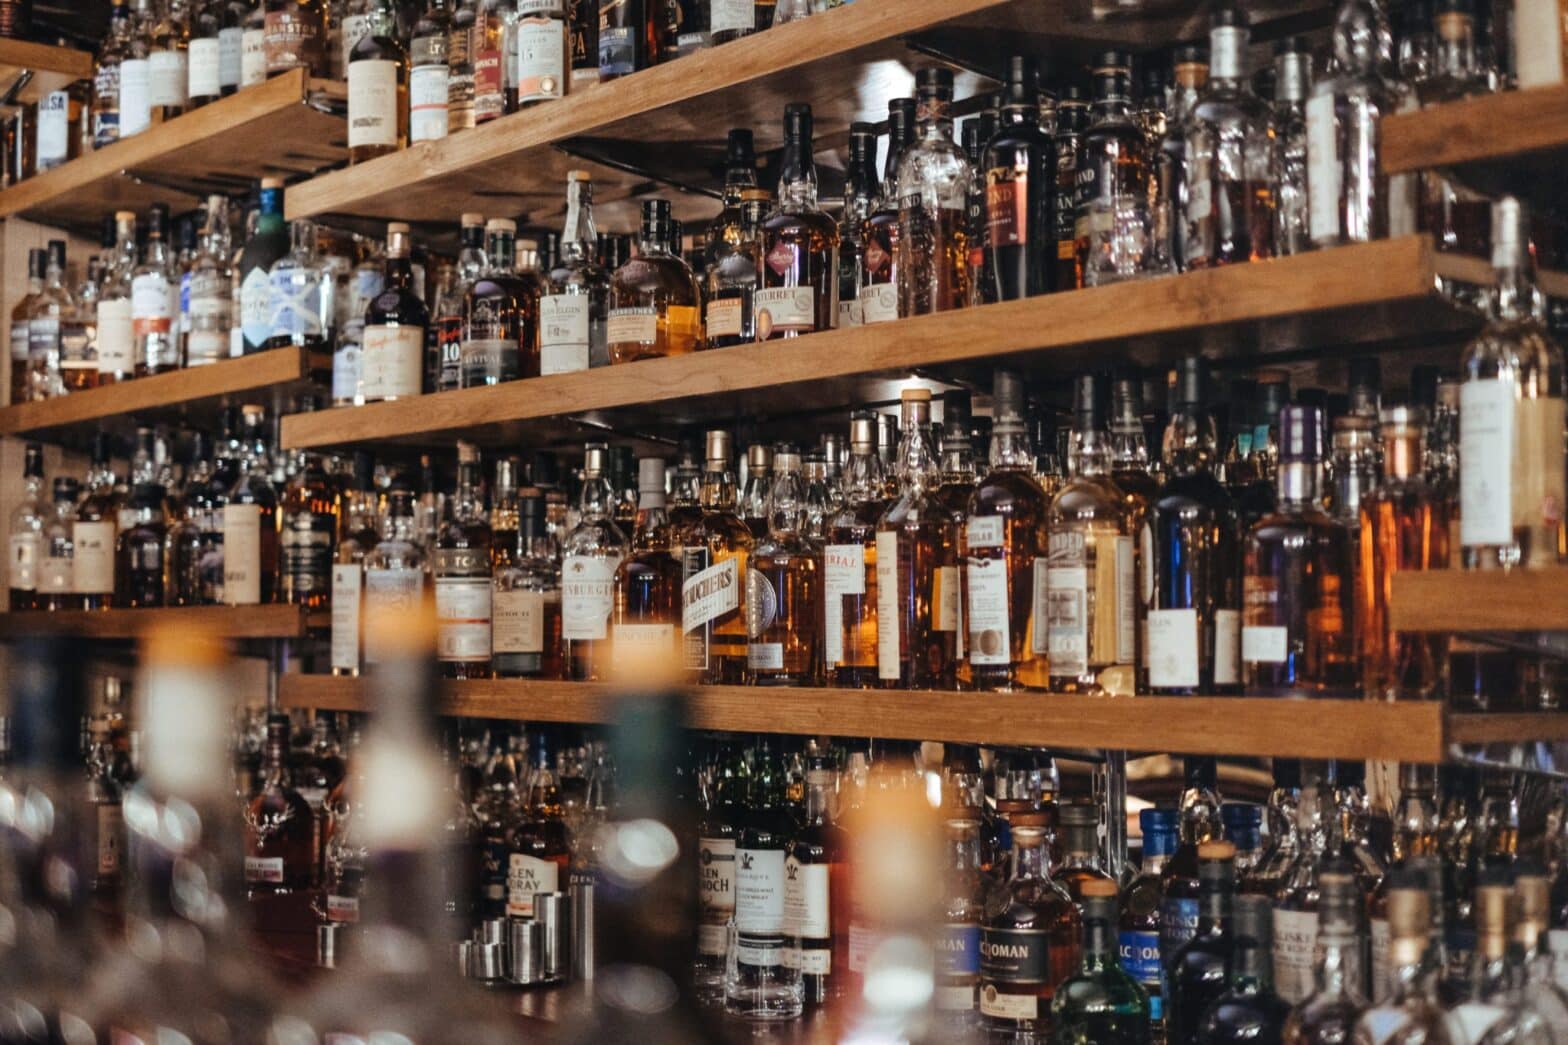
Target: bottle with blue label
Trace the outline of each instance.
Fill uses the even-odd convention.
[[[273,265],[289,251],[290,240],[283,216],[283,182],[281,178],[262,178],[256,224],[240,256],[240,317],[244,354],[262,351],[272,334],[273,310],[270,275]]]
[[[1164,1014],[1161,951],[1162,910],[1164,898],[1164,871],[1179,842],[1179,810],[1172,808],[1151,808],[1140,811],[1139,820],[1142,836],[1142,863],[1138,874],[1123,892],[1119,922],[1119,954],[1122,968],[1142,986],[1149,996],[1152,1040],[1158,1043],[1165,1040],[1163,1018]]]
[[[269,273],[270,333],[263,347],[267,349],[284,348],[292,346],[321,350],[328,349],[327,334],[331,311],[330,300],[324,292],[324,270],[316,249],[316,227],[311,221],[299,220],[290,224],[291,251],[274,263]]]
[[[980,970],[980,925],[984,915],[985,877],[980,834],[981,824],[977,815],[952,818],[945,821],[945,884],[944,921],[936,940],[937,981],[935,1002],[943,1036],[950,1040],[967,1040],[978,1031],[977,989]]]
[[[1221,807],[1221,818],[1225,838],[1236,846],[1236,869],[1242,892],[1256,892],[1247,886],[1252,873],[1257,868],[1263,855],[1262,828],[1263,807],[1254,803],[1226,802]]]
[[[1220,802],[1215,790],[1216,764],[1213,758],[1188,757],[1185,761],[1186,785],[1180,804],[1180,841],[1164,870],[1164,898],[1162,903],[1161,954],[1170,955],[1197,931],[1199,912],[1198,850],[1203,843],[1221,837]]]

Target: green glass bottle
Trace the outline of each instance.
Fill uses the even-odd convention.
[[[1058,1045],[1148,1045],[1151,1041],[1151,1013],[1149,996],[1140,984],[1120,966],[1117,947],[1118,904],[1116,884],[1111,880],[1091,879],[1080,883],[1080,896],[1084,933],[1083,959],[1078,971],[1057,988],[1052,1004],[1054,1030],[1053,1041]]]

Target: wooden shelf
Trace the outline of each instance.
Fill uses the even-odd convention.
[[[261,175],[300,177],[342,161],[346,156],[346,122],[322,100],[337,93],[337,88],[307,78],[304,70],[293,70],[29,179],[0,192],[0,218],[15,215],[97,237],[103,216],[120,209],[141,210],[160,200],[176,207],[192,206],[208,193],[242,194]]]
[[[15,39],[0,39],[0,98],[11,98],[12,102],[35,103],[44,96],[80,80],[90,80],[94,74],[94,57],[89,52]]]
[[[1419,632],[1551,631],[1568,629],[1568,566],[1538,569],[1494,570],[1466,570],[1458,569],[1398,572],[1394,575],[1390,604],[1391,625],[1397,630]]]
[[[117,425],[146,420],[188,420],[210,426],[226,399],[261,402],[271,408],[281,407],[288,394],[307,388],[312,372],[330,369],[330,359],[298,348],[285,348],[87,390],[53,399],[0,408],[0,434],[83,446],[104,423]]]
[[[32,635],[71,635],[95,639],[137,639],[151,627],[171,625],[198,628],[230,639],[280,639],[301,637],[320,622],[301,607],[292,605],[224,606],[121,609],[94,611],[0,613],[0,640]]]
[[[1433,763],[1444,759],[1453,721],[1439,704],[1225,697],[1092,697],[1029,693],[927,692],[815,688],[697,687],[692,691],[692,728],[728,731],[853,736],[1076,749],[1096,748],[1230,755],[1266,755],[1311,758],[1372,758]],[[616,693],[603,685],[529,680],[485,680],[447,683],[444,712],[455,716],[548,722],[597,723],[610,720]],[[280,700],[284,706],[349,711],[371,710],[366,680],[314,675],[287,675],[281,681]],[[1496,716],[1464,716],[1472,735],[1536,739],[1548,730],[1568,736],[1568,715]]]
[[[1441,260],[1424,237],[1409,237],[1265,262],[1096,288],[778,341],[370,405],[285,417],[282,444],[292,449],[375,442],[433,446],[461,437],[499,446],[562,436],[562,418],[639,434],[670,435],[689,424],[732,417],[762,420],[853,405],[894,401],[912,377],[986,383],[990,366],[1004,357],[1047,365],[1058,374],[1117,361],[1159,365],[1190,351],[1256,360],[1261,352],[1280,354],[1307,348],[1470,330],[1479,320],[1448,305],[1434,290]]]

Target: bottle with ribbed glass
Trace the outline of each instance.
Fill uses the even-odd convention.
[[[763,248],[760,283],[754,295],[757,339],[762,341],[831,329],[837,318],[839,232],[836,223],[818,206],[816,170],[813,155],[813,118],[809,104],[786,105],[784,120],[784,146],[775,211],[762,223]]]
[[[610,363],[606,335],[610,276],[595,260],[596,234],[592,210],[592,186],[589,171],[575,170],[568,173],[567,210],[560,248],[560,266],[549,274],[539,304],[540,374],[545,375],[582,370]]]
[[[860,237],[861,245],[858,293],[859,321],[866,324],[899,319],[899,253],[898,249],[899,229],[898,167],[901,156],[914,140],[916,103],[914,98],[897,98],[889,100],[889,137],[882,180],[870,214],[864,221]]]
[[[835,686],[871,688],[879,684],[877,573],[877,526],[887,507],[882,466],[876,452],[876,422],[874,413],[855,413],[850,423],[850,455],[843,478],[844,504],[828,521],[824,556],[824,666]]]
[[[961,597],[959,543],[961,525],[939,495],[943,475],[931,442],[931,396],[926,389],[906,389],[901,396],[902,437],[896,460],[898,495],[878,523],[876,536],[878,676],[882,684],[896,688],[952,689],[956,681]]]
[[[701,297],[697,279],[685,261],[666,247],[672,221],[669,202],[663,198],[643,201],[641,231],[637,256],[626,261],[613,273],[610,290],[607,336],[609,361],[616,364],[693,352],[704,346],[700,309]]]
[[[568,678],[579,681],[601,681],[610,678],[611,660],[610,621],[615,607],[616,571],[628,551],[625,535],[610,516],[617,495],[607,480],[608,447],[600,442],[586,446],[583,484],[579,505],[579,522],[565,537],[561,546],[562,638]]]
[[[731,471],[732,437],[728,431],[716,430],[707,432],[700,500],[702,515],[679,536],[682,546],[682,623],[684,668],[693,680],[715,684],[736,684],[745,678],[749,633],[746,593],[754,536],[737,513],[734,479]]]
[[[836,325],[840,328],[859,325],[858,292],[862,277],[865,222],[873,212],[880,187],[876,169],[877,134],[874,124],[863,122],[851,123],[843,207],[838,220],[839,240],[838,314]]]
[[[800,453],[795,446],[783,443],[773,455],[771,485],[766,507],[768,524],[750,558],[746,591],[748,636],[747,665],[750,680],[756,685],[799,685],[815,681],[820,673],[822,560],[819,552],[805,534],[807,500]]]
[[[615,598],[611,631],[612,652],[619,674],[636,678],[641,671],[667,671],[681,653],[679,643],[682,602],[682,566],[679,540],[666,510],[665,463],[662,458],[648,457],[638,461],[638,507],[627,554],[615,572]]]
[[[486,678],[491,676],[492,572],[492,532],[484,509],[480,452],[473,444],[459,441],[456,492],[447,507],[447,517],[440,523],[430,556],[435,598],[437,633],[437,657],[443,676],[451,678]]]
[[[539,323],[539,283],[537,274],[517,272],[515,254],[516,223],[510,219],[490,219],[486,224],[485,270],[468,286],[463,306],[464,322],[460,356],[461,388],[477,387],[540,375]]]
[[[948,68],[926,68],[917,73],[918,127],[914,142],[900,155],[897,179],[899,210],[898,259],[899,315],[912,316],[962,307],[969,303],[971,278],[966,214],[968,190],[974,175],[967,158],[952,138],[953,75]]]

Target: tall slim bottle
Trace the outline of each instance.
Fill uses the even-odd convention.
[[[8,538],[8,572],[9,608],[12,612],[37,608],[39,581],[38,574],[43,554],[46,506],[43,499],[44,479],[42,445],[30,442],[25,448],[22,499],[12,514]]]
[[[716,684],[736,684],[745,678],[749,634],[745,594],[754,536],[737,513],[734,480],[730,468],[733,441],[728,431],[716,430],[706,433],[706,463],[701,482],[701,518],[680,535],[683,560],[682,625],[685,669],[693,680]]]
[[[834,684],[841,687],[873,687],[879,685],[877,527],[886,510],[886,493],[881,463],[876,452],[876,422],[873,413],[855,413],[850,422],[850,457],[844,475],[844,503],[827,524],[827,540],[824,546],[824,664]]]
[[[591,174],[577,169],[568,173],[566,217],[561,242],[560,267],[548,274],[539,305],[540,374],[545,375],[583,370],[609,364],[606,324],[608,319],[610,276],[595,258],[597,235],[593,218]]]
[[[568,678],[580,681],[603,681],[610,677],[611,657],[610,622],[615,606],[615,574],[627,551],[627,538],[609,515],[616,496],[605,477],[608,461],[608,448],[603,444],[589,444],[585,451],[584,480],[579,507],[579,522],[562,541],[562,634]]]
[[[984,145],[983,166],[985,197],[987,271],[994,300],[1013,300],[1051,291],[1055,274],[1055,237],[1052,210],[1055,199],[1056,153],[1051,139],[1039,125],[1039,73],[1033,59],[1015,55],[1010,59],[997,132]]]
[[[899,229],[898,165],[902,154],[914,139],[916,102],[914,98],[896,98],[889,101],[889,136],[882,180],[870,214],[865,220],[861,232],[861,267],[857,301],[860,322],[867,324],[899,319],[898,237]]]
[[[167,240],[168,224],[168,207],[156,203],[149,211],[146,246],[142,262],[131,275],[131,295],[136,375],[140,377],[178,369],[181,362],[175,319],[178,309],[178,278]]]

